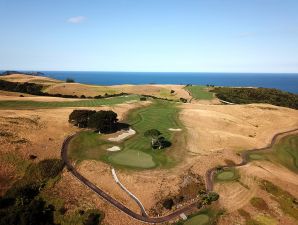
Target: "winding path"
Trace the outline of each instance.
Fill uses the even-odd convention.
[[[68,146],[72,138],[73,139],[77,134],[73,134],[65,139],[62,146],[61,153],[62,160],[63,160],[66,166],[66,167],[77,179],[88,187],[108,202],[114,206],[121,211],[125,213],[131,217],[137,220],[147,223],[161,223],[170,221],[179,216],[183,213],[189,212],[197,207],[197,202],[194,202],[184,207],[177,210],[172,213],[165,216],[159,217],[149,217],[141,215],[135,212],[128,208],[120,202],[115,199],[94,184],[78,172],[76,169],[69,160],[67,156],[67,154]]]
[[[197,202],[194,202],[169,214],[165,216],[157,217],[149,217],[143,213],[142,215],[135,212],[128,208],[120,202],[115,199],[98,187],[78,172],[69,160],[67,154],[68,146],[70,142],[78,133],[70,136],[65,139],[62,146],[61,153],[61,157],[65,164],[67,168],[77,179],[88,187],[108,202],[124,213],[137,220],[147,223],[161,223],[170,221],[179,216],[180,214],[189,212],[197,207]],[[266,147],[261,148],[257,149],[246,150],[241,154],[242,162],[238,164],[230,166],[226,165],[226,166],[221,167],[222,169],[234,167],[239,167],[247,164],[248,162],[249,153],[266,150],[272,147],[276,141],[278,136],[283,135],[297,131],[298,131],[298,128],[275,134],[272,139],[270,144]],[[209,169],[206,173],[206,187],[207,191],[213,191],[213,179],[216,172],[216,167]]]
[[[287,131],[275,134],[271,140],[270,144],[265,147],[261,148],[257,148],[249,150],[243,151],[241,154],[242,161],[238,164],[234,165],[227,165],[220,167],[221,169],[234,168],[246,165],[249,161],[249,154],[252,153],[260,151],[268,150],[272,148],[272,147],[275,143],[278,137],[279,136],[292,133],[293,132],[298,131],[298,128]],[[217,167],[213,167],[206,172],[206,190],[209,192],[213,190],[214,178],[216,171],[219,168]]]

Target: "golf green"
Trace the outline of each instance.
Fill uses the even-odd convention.
[[[231,181],[235,180],[240,177],[239,176],[238,172],[233,168],[229,168],[217,173],[215,179],[218,181]]]
[[[140,151],[132,150],[125,150],[127,151],[123,151],[115,153],[112,155],[108,157],[108,160],[113,163],[124,166],[141,168],[145,169],[146,168],[152,168],[156,166],[156,165],[151,155]]]
[[[209,223],[209,219],[208,215],[202,214],[195,216],[191,218],[184,223],[184,225],[207,225]]]

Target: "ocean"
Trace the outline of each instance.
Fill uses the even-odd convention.
[[[276,73],[193,73],[171,72],[164,73],[162,72],[98,72],[64,71],[40,71],[49,77],[64,80],[67,78],[72,78],[77,82],[89,84],[106,85],[131,84],[184,84],[182,85],[191,84],[205,85],[208,84],[222,86],[232,86],[257,87],[276,88],[285,91],[298,94],[298,74]]]

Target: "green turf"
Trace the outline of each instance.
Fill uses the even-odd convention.
[[[238,179],[239,177],[239,175],[235,168],[228,168],[230,169],[225,169],[222,171],[217,173],[215,177],[215,180],[220,182],[221,181],[233,181]]]
[[[16,109],[31,108],[48,108],[69,107],[94,107],[102,105],[111,105],[123,103],[128,101],[139,100],[139,96],[135,95],[129,95],[127,96],[120,96],[107,98],[99,99],[90,99],[76,101],[54,102],[29,101],[0,101],[0,109],[3,108],[7,109],[8,108]]]
[[[174,157],[178,156],[173,150],[173,146],[164,149],[154,150],[151,147],[151,139],[143,136],[145,131],[153,128],[158,129],[167,140],[171,141],[175,133],[168,130],[170,128],[181,128],[182,126],[177,118],[178,112],[176,105],[179,104],[160,100],[154,100],[152,104],[146,107],[137,109],[131,112],[126,122],[131,125],[136,132],[136,134],[120,143],[110,142],[103,139],[103,136],[90,131],[82,132],[75,138],[70,143],[69,155],[72,159],[80,161],[88,159],[101,160],[111,164],[116,167],[121,167],[139,169],[147,169],[155,167],[173,167],[178,160]],[[108,152],[106,149],[113,146],[119,146],[122,151],[114,152]],[[180,135],[183,132],[179,132]]]
[[[250,154],[249,157],[252,161],[253,160],[267,159],[273,162],[279,163],[291,170],[297,173],[298,173],[298,135],[291,135],[281,139],[279,142],[274,145],[272,149],[274,151],[265,151],[263,152]]]
[[[69,151],[68,153],[70,158],[74,160],[80,161],[87,160],[102,160],[104,155],[107,153],[107,148],[112,147],[107,142],[101,139],[101,135],[91,131],[84,131],[86,132],[82,132],[70,142]]]
[[[202,214],[200,215],[198,215],[193,217],[185,222],[184,225],[207,225],[209,223],[209,219],[208,215]]]
[[[152,168],[156,166],[156,165],[151,155],[140,151],[130,150],[126,150],[128,151],[121,151],[118,153],[109,157],[110,162],[120,165],[124,166],[142,168],[146,169],[148,168]]]
[[[185,87],[186,91],[187,89],[191,94],[193,98],[201,100],[210,100],[214,98],[213,95],[214,95],[213,93],[208,91],[206,86],[192,85],[193,86],[189,86]]]
[[[173,165],[175,162],[175,160],[167,155],[167,152],[171,151],[171,148],[169,148],[158,150],[153,150],[151,147],[151,142],[150,138],[144,136],[144,132],[150,129],[158,129],[166,139],[172,141],[173,133],[167,129],[172,128],[177,128],[182,127],[177,117],[178,114],[177,103],[174,103],[160,100],[156,100],[153,104],[147,107],[136,110],[131,113],[127,121],[137,133],[131,138],[124,142],[122,146],[123,148],[123,152],[131,150],[144,152],[151,155],[156,166],[161,166],[165,167]],[[112,162],[112,158],[121,152],[117,152],[110,158]]]

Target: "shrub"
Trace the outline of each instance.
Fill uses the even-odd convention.
[[[86,220],[82,223],[85,225],[96,225],[100,224],[101,215],[98,213],[90,213]]]
[[[187,103],[187,99],[184,98],[180,98],[180,101],[184,103]]]
[[[146,101],[147,100],[146,97],[140,97],[140,101]]]
[[[66,82],[69,83],[74,83],[76,81],[74,79],[70,78],[66,78]]]

